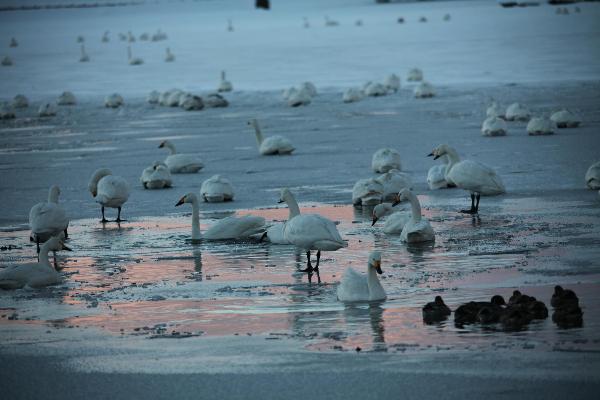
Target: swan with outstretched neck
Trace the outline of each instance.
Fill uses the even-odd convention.
[[[319,271],[319,266],[321,251],[334,251],[347,246],[347,244],[341,237],[334,222],[318,214],[301,214],[297,203],[292,193],[285,187],[281,192],[279,203],[287,203],[289,210],[289,218],[284,227],[283,236],[286,241],[307,252],[307,267],[301,272],[307,272],[310,283],[313,272],[316,272],[319,284],[321,281]],[[312,266],[310,258],[311,250],[317,250],[317,259],[316,266]]]
[[[381,263],[381,255],[379,251],[372,251],[369,256],[367,275],[362,275],[349,266],[345,271],[343,277],[337,289],[337,299],[344,302],[352,302],[381,301],[386,299],[387,295],[376,274],[382,274]]]
[[[421,243],[435,240],[435,234],[428,220],[421,215],[421,207],[418,199],[409,189],[405,189],[399,193],[397,200],[393,203],[396,205],[404,201],[409,201],[411,205],[411,218],[407,221],[402,230],[400,238],[403,241],[407,243]]]
[[[248,121],[248,125],[252,125],[255,131],[256,139],[259,148],[259,152],[263,155],[278,155],[291,154],[295,149],[289,139],[279,135],[275,135],[264,138],[257,120],[253,119]]]
[[[179,199],[175,205],[176,207],[188,203],[192,205],[192,241],[197,242],[203,239],[208,240],[221,240],[242,239],[259,238],[265,233],[265,219],[262,217],[247,215],[239,217],[231,216],[220,220],[214,224],[202,235],[200,225],[199,198],[193,193],[189,193]]]

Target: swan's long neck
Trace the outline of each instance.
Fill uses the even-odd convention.
[[[259,146],[261,145],[264,139],[258,123],[255,119],[254,121],[253,119],[252,124],[255,130],[256,139]]]
[[[53,269],[54,269],[50,263],[49,259],[50,245],[49,241],[48,241],[41,246],[39,256],[39,260],[40,264],[48,268]]]
[[[168,148],[170,152],[171,156],[172,155],[176,154],[176,149],[173,143],[167,142],[169,143],[165,143],[164,147]]]
[[[55,188],[51,188],[53,189],[50,189],[48,197],[48,203],[54,203],[58,204],[59,196],[58,190],[55,189]]]
[[[418,198],[412,193],[408,193],[408,198],[411,204],[412,212],[412,218],[414,222],[419,222],[421,219],[421,207]]]
[[[298,215],[300,215],[300,210],[298,205],[294,197],[290,194],[285,199],[289,209],[289,215],[288,220],[290,220],[294,217]]]
[[[97,171],[96,171],[89,184],[89,189],[92,193],[97,191],[97,186],[99,181],[105,176],[111,175],[111,171],[107,169],[101,169]]]
[[[383,291],[383,289],[380,282],[376,272],[375,268],[370,265],[368,266],[367,279],[367,284],[369,289],[369,293],[373,293],[375,290],[379,290]]]
[[[191,204],[192,204],[192,240],[200,240],[202,237],[200,228],[199,215],[199,207],[198,200],[194,199]]]
[[[226,79],[225,71],[221,71],[221,81],[225,81]],[[231,27],[231,22],[229,22],[229,23]]]
[[[448,147],[446,150],[446,153],[448,161],[448,172],[456,163],[460,162],[460,157],[459,157],[457,152],[452,148]]]

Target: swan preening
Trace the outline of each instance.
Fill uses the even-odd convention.
[[[394,234],[401,234],[406,224],[410,219],[410,217],[407,213],[400,211],[395,211],[393,204],[389,203],[381,203],[374,207],[372,215],[372,226],[383,217],[386,217],[384,225],[382,229],[384,233],[393,235]]]
[[[88,62],[90,61],[90,57],[89,56],[85,51],[84,45],[82,44],[80,48],[81,52],[80,59],[79,57],[79,62]]]
[[[9,56],[6,56],[2,59],[1,64],[3,66],[11,66],[13,65],[13,61],[12,60]]]
[[[435,234],[428,220],[421,215],[421,209],[419,200],[409,189],[405,189],[400,192],[394,205],[407,200],[411,203],[411,217],[405,224],[402,230],[400,238],[403,241],[407,243],[421,243],[435,240]]]
[[[53,185],[49,190],[48,198],[47,202],[36,203],[31,209],[29,215],[29,224],[31,231],[30,240],[36,243],[37,253],[40,254],[40,243],[44,243],[52,237],[57,236],[66,238],[69,221],[65,211],[58,203],[60,192],[59,186]]]
[[[116,93],[113,93],[113,94],[106,96],[104,102],[106,108],[117,108],[123,105],[124,103],[123,97]]]
[[[96,202],[101,205],[102,219],[103,223],[108,222],[105,217],[104,211],[105,207],[118,209],[118,214],[115,222],[121,222],[120,214],[123,204],[129,199],[130,189],[128,182],[122,177],[112,175],[111,169],[105,168],[100,168],[92,176],[88,186],[89,190]]]
[[[51,117],[56,115],[57,111],[56,106],[52,103],[43,103],[38,110],[38,116],[41,117]]]
[[[435,96],[435,92],[432,85],[428,82],[422,81],[421,83],[414,88],[414,97],[417,98],[428,98],[433,97]]]
[[[128,46],[127,49],[128,61],[129,65],[140,65],[144,63],[143,59],[142,59],[138,57],[133,57],[132,53],[131,46]]]
[[[407,81],[415,82],[422,81],[423,79],[423,71],[418,68],[412,68],[408,73],[407,77]]]
[[[170,155],[166,157],[165,162],[171,173],[195,173],[204,167],[204,165],[199,157],[191,154],[181,154],[177,153],[175,146],[172,142],[165,140],[160,143],[158,147],[161,148],[166,148],[170,150]]]
[[[366,275],[360,274],[350,267],[346,268],[342,279],[337,289],[337,299],[344,302],[357,302],[380,301],[387,299],[386,293],[379,280],[376,274],[382,274],[381,263],[381,253],[378,251],[372,251],[369,255],[369,257]]]
[[[321,251],[334,251],[347,246],[347,244],[341,237],[334,222],[318,214],[300,214],[300,210],[296,201],[292,193],[286,188],[281,190],[280,203],[287,203],[290,216],[284,227],[283,237],[287,242],[307,251],[307,267],[301,272],[307,272],[309,277],[310,282],[313,272],[317,273],[318,282],[320,283],[319,264]],[[316,265],[313,267],[311,263],[310,256],[311,250],[317,250],[317,258]]]
[[[378,150],[374,153],[372,157],[372,161],[371,165],[374,172],[383,173],[387,172],[392,169],[401,170],[401,163],[400,156],[399,152],[393,149],[389,148],[383,148]]]
[[[167,166],[164,162],[156,161],[151,165],[144,169],[140,178],[140,181],[145,189],[157,189],[168,188],[172,186],[172,179],[171,175]]]
[[[446,154],[449,162],[446,172],[446,181],[458,187],[471,192],[471,209],[461,211],[465,213],[474,214],[478,212],[479,203],[481,195],[496,195],[505,193],[505,188],[503,182],[493,169],[481,163],[470,160],[463,160],[461,161],[456,150],[446,144],[442,144],[432,151],[429,155],[434,157],[434,160]]]
[[[260,154],[265,155],[276,155],[291,154],[295,149],[292,144],[288,139],[284,137],[279,135],[275,135],[264,138],[257,120],[253,119],[248,122],[248,124],[254,127],[255,131],[256,139],[259,149]]]
[[[12,105],[15,108],[27,108],[29,105],[29,101],[26,96],[25,96],[21,94],[18,94],[13,98]]]
[[[549,135],[553,134],[556,128],[556,124],[551,120],[547,118],[543,117],[532,117],[528,123],[526,128],[529,135]]]
[[[600,189],[600,161],[591,165],[587,171],[585,177],[586,185],[591,189],[595,190]]]
[[[209,203],[232,201],[234,197],[233,187],[230,181],[217,174],[204,181],[201,186],[200,190],[200,194],[204,201]]]
[[[169,47],[166,48],[165,62],[173,62],[175,61],[175,57],[173,53],[171,53],[171,51]]]
[[[439,157],[443,162],[443,164],[434,165],[429,169],[427,177],[427,182],[430,190],[442,189],[443,188],[453,187],[453,184],[449,184],[446,180],[446,174],[448,170],[449,166],[448,161],[448,157],[446,155]]]
[[[502,119],[495,116],[491,116],[484,120],[481,130],[483,136],[505,136],[507,132],[507,127],[506,122]]]
[[[550,118],[556,125],[559,128],[574,128],[579,126],[581,122],[579,118],[573,113],[565,109],[563,109],[552,114]]]
[[[214,224],[202,235],[200,228],[199,217],[199,201],[197,196],[193,193],[188,193],[179,200],[175,206],[179,206],[185,203],[190,203],[192,206],[192,241],[198,241],[202,239],[211,240],[220,240],[243,239],[253,238],[263,236],[265,229],[265,219],[262,217],[248,215],[240,217],[232,216],[222,219]]]
[[[57,102],[58,105],[75,105],[76,103],[76,99],[73,93],[69,91],[65,91],[58,97]]]
[[[233,87],[231,82],[227,80],[226,79],[226,75],[225,70],[221,71],[221,80],[218,88],[218,92],[229,92],[233,90]]]
[[[63,250],[70,251],[71,249],[65,245],[59,237],[55,236],[47,240],[41,247],[39,254],[39,262],[27,263],[11,266],[3,269],[0,273],[0,289],[18,289],[27,286],[34,288],[47,286],[60,282],[60,276],[56,270],[50,263],[48,253],[51,251],[55,252]]]
[[[505,119],[509,121],[528,121],[530,117],[530,113],[528,109],[519,103],[513,103],[507,107],[505,114]]]

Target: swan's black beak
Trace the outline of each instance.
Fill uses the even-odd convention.
[[[433,159],[436,160],[440,157],[439,155],[435,155]]]
[[[401,201],[400,196],[396,195],[392,204],[392,206],[395,206],[402,202]]]
[[[381,262],[380,260],[376,260],[373,265],[377,273],[381,275],[383,272],[381,268]]]
[[[279,199],[277,203],[280,204],[286,202],[284,200],[280,199],[280,201]]]
[[[175,206],[176,206],[176,207],[181,205],[184,204],[185,196],[183,197],[177,202]]]
[[[68,251],[72,251],[72,249],[67,246],[63,243],[62,246],[62,250]]]
[[[375,224],[378,220],[379,219],[375,216],[373,216],[372,223],[371,227],[372,226],[376,225]]]
[[[431,152],[431,153],[427,155],[427,157],[431,157],[434,156],[433,152]]]
[[[164,146],[164,142],[160,143],[161,144],[157,147],[159,148],[163,148]]]
[[[97,194],[97,192],[95,191],[93,191],[92,194],[93,197],[95,198]]]

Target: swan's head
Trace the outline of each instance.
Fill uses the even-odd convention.
[[[196,194],[192,193],[188,193],[179,199],[179,200],[175,205],[176,207],[181,205],[185,203],[194,203],[198,201]]]
[[[154,161],[154,162],[152,166],[154,170],[160,169],[158,168],[160,167],[167,168],[167,166],[164,162],[160,161]]]
[[[248,121],[247,124],[248,125],[256,127],[258,123],[257,119],[252,119]]]
[[[388,210],[385,205],[382,203],[377,205],[376,205],[373,210],[372,217],[372,226],[374,226],[377,221],[385,215],[387,214]]]
[[[162,148],[169,147],[167,146],[171,143],[167,140],[162,141],[159,145],[158,148]]]
[[[287,202],[288,199],[293,198],[293,196],[289,189],[287,188],[283,188],[282,190],[281,188],[280,198],[278,202],[278,203],[282,203]]]
[[[406,188],[405,188],[397,194],[395,199],[393,203],[393,206],[395,206],[401,202],[409,200],[411,195],[412,195],[410,189]]]
[[[61,192],[59,186],[55,185],[54,185],[50,187],[49,192],[49,197],[53,199],[58,199],[59,196]]]
[[[45,245],[46,245],[49,250],[55,251],[59,251],[63,250],[68,251],[72,251],[72,249],[65,245],[61,237],[59,236],[54,236],[47,241]]]
[[[372,251],[369,256],[369,260],[368,262],[369,267],[371,267],[375,268],[375,269],[378,274],[382,274],[381,263],[381,253],[378,251]]]
[[[428,156],[433,156],[435,160],[442,156],[447,154],[448,152],[449,146],[445,144],[442,144],[435,148]]]

